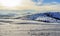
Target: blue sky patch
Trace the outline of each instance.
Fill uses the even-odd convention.
[[[48,3],[55,2],[60,3],[60,0],[43,0],[43,3]]]
[[[36,6],[38,4],[38,5],[42,5],[45,4],[43,5],[51,4],[49,5],[53,4],[52,5],[60,4],[60,0],[41,0],[43,1],[39,0],[32,0],[35,4],[36,2]],[[38,3],[40,3],[41,1],[41,4]]]

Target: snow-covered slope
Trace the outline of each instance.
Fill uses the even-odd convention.
[[[35,14],[29,14],[29,15],[27,15],[28,13],[26,15],[23,16],[20,16],[21,14],[19,15],[19,14],[12,14],[11,12],[10,14],[0,14],[0,22],[7,22],[7,23],[10,22],[11,23],[11,22],[13,23],[12,20],[14,21],[14,23],[19,23],[20,25],[21,21],[23,20],[22,24],[26,24],[26,23],[28,24],[29,23],[31,24],[31,20],[32,22],[34,24],[34,23],[39,23],[40,22],[41,23],[41,22],[44,22],[44,23],[60,23],[60,12],[45,12],[45,13],[35,13]],[[6,20],[8,20],[6,21]],[[27,21],[29,21],[27,22]],[[18,21],[18,22],[17,22]],[[19,22],[20,22],[20,23]],[[24,23],[23,23],[24,22]]]
[[[40,21],[40,22],[43,21],[41,22],[53,23],[60,23],[60,12],[47,12],[43,13],[38,13],[30,15],[25,16],[21,19],[25,20],[29,20]]]

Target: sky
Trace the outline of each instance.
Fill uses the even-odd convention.
[[[0,10],[31,10],[44,11],[60,11],[60,0],[0,0]]]

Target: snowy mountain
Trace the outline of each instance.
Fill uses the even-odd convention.
[[[0,19],[10,19],[15,20],[13,19],[19,20],[17,19],[26,20],[31,21],[29,20],[41,22],[52,23],[60,23],[60,12],[45,12],[43,13],[36,13],[32,14],[30,13],[26,13],[26,16],[24,13],[24,16],[21,16],[21,14],[10,13],[6,14],[1,14],[0,12]]]
[[[38,13],[30,15],[25,16],[21,19],[26,20],[31,20],[44,22],[51,23],[60,23],[60,12],[46,12],[44,13]]]
[[[8,13],[6,14],[0,13],[0,19],[9,19],[14,17],[18,15],[14,13]]]

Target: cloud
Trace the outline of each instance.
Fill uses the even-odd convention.
[[[35,3],[35,5],[41,5],[43,1],[44,0],[33,0],[31,1]]]
[[[60,0],[32,0],[35,4],[37,6],[48,5],[55,5],[60,4]]]
[[[52,0],[24,0],[23,2],[23,6],[17,6],[12,8],[0,7],[0,9],[4,9],[5,11],[5,9],[10,10],[30,10],[43,11],[60,11],[60,2],[57,0],[58,1],[54,0],[56,1]]]
[[[60,0],[33,0],[32,2],[36,3],[34,5],[32,8],[32,10],[34,6],[35,11],[36,10],[43,11],[60,11]]]

